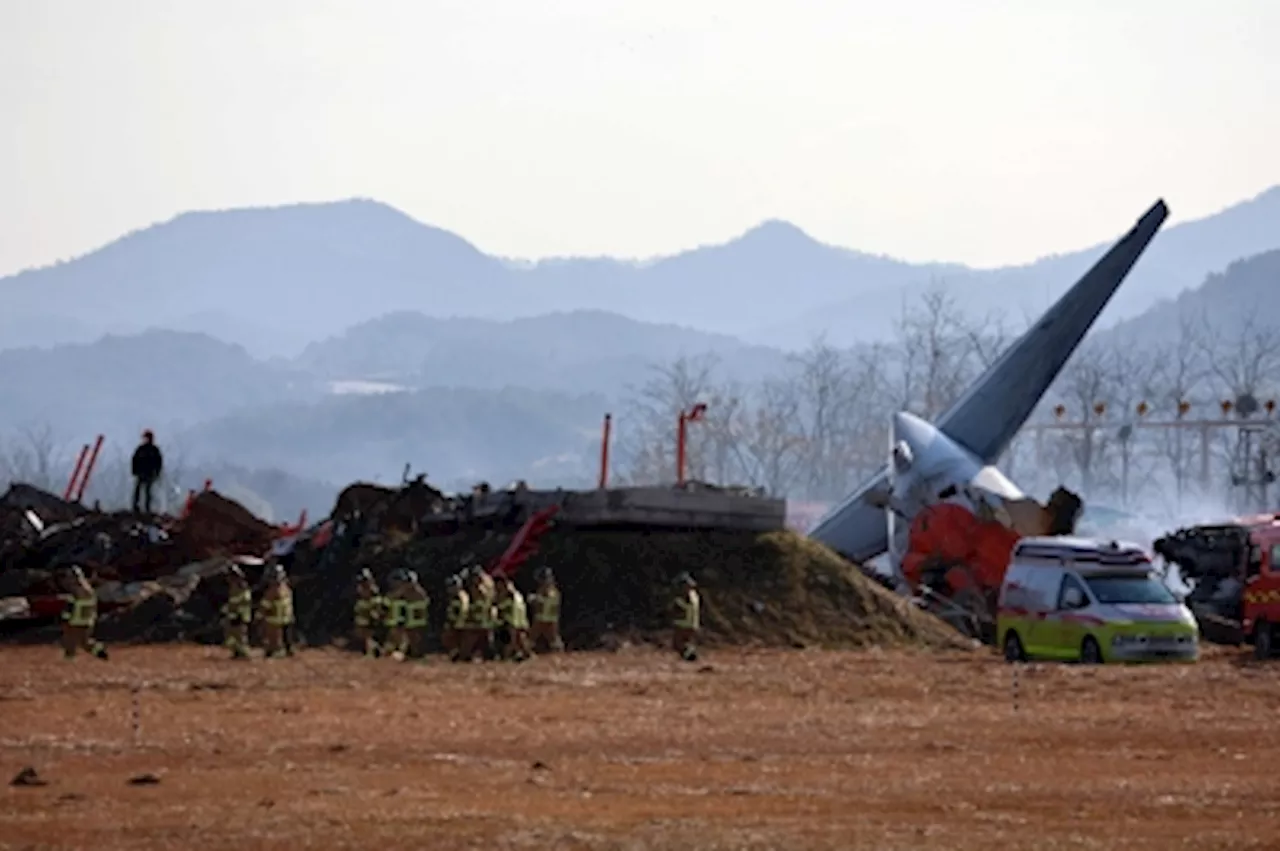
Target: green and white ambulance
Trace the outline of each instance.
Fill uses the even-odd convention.
[[[997,612],[997,637],[1009,662],[1031,659],[1076,660],[1087,663],[1158,661],[1195,661],[1199,655],[1197,622],[1189,609],[1176,598],[1153,571],[1149,556],[1138,545],[1068,537],[1034,537],[1022,539],[1015,547],[1001,587]]]

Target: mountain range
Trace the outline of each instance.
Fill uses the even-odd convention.
[[[5,314],[0,319],[0,348],[91,341],[105,333],[132,334],[151,328],[205,332],[260,357],[293,357],[317,341],[344,334],[352,325],[404,310],[439,319],[454,317],[503,321],[580,310],[603,311],[650,323],[674,324],[781,348],[800,348],[820,334],[837,344],[888,337],[903,305],[927,287],[944,284],[969,311],[1036,315],[1105,249],[1096,246],[1018,266],[981,270],[955,264],[918,264],[822,244],[788,222],[768,221],[731,241],[641,263],[604,258],[572,258],[518,264],[487,255],[456,234],[417,222],[393,208],[368,199],[270,208],[188,213],[129,235],[80,258],[0,279]],[[1235,260],[1280,247],[1280,186],[1217,214],[1166,228],[1139,263],[1103,321],[1131,318],[1163,300],[1172,299]],[[1140,210],[1104,212],[1117,237],[1129,227]]]
[[[737,338],[674,325],[641,322],[606,311],[580,310],[505,321],[478,319],[440,319],[413,312],[397,312],[355,325],[339,335],[310,344],[291,363],[301,371],[328,379],[384,380],[418,386],[441,385],[495,389],[510,386],[566,392],[597,392],[610,395],[646,380],[655,364],[666,364],[680,357],[716,355],[726,377],[749,381],[781,368],[786,356],[778,349],[746,343]]]
[[[153,427],[195,481],[209,470],[273,502],[282,517],[296,513],[301,498],[312,513],[323,510],[336,485],[357,478],[395,479],[406,462],[449,487],[516,478],[581,486],[591,482],[601,413],[621,407],[655,371],[679,357],[715,355],[721,376],[749,382],[780,373],[789,352],[821,333],[837,344],[889,335],[905,303],[927,286],[943,286],[969,314],[996,310],[1039,313],[1039,301],[1070,283],[1099,252],[1096,248],[1015,268],[980,271],[952,265],[917,266],[822,245],[786,223],[769,222],[732,242],[646,263],[596,259],[518,263],[486,256],[456,236],[423,226],[382,205],[364,201],[263,210],[192,214],[130,236],[84,258],[0,281],[7,310],[0,322],[0,341],[29,343],[0,349],[0,437],[47,423],[72,449],[98,432],[108,434],[111,457],[126,455],[141,428]],[[1204,320],[1224,332],[1246,326],[1280,334],[1280,311],[1269,310],[1280,276],[1280,189],[1214,216],[1162,232],[1122,290],[1134,312],[1097,335],[1132,343],[1167,341],[1184,319]],[[737,334],[707,329],[716,303]],[[401,390],[392,394],[337,393],[341,390]],[[862,287],[860,301],[841,294]]]

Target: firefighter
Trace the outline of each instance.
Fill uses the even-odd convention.
[[[249,627],[252,620],[252,592],[249,584],[240,567],[233,565],[227,570],[228,590],[228,598],[221,608],[221,612],[224,630],[224,646],[230,651],[232,659],[249,659]]]
[[[406,642],[405,626],[406,614],[406,602],[403,596],[403,590],[407,580],[407,570],[398,568],[389,575],[389,590],[385,596],[384,623],[386,630],[385,651],[394,659],[403,661]]]
[[[530,657],[528,632],[529,626],[526,601],[511,579],[505,577],[497,587],[497,607],[501,636],[499,643],[502,658],[507,660],[524,661]]]
[[[396,569],[391,576],[392,587],[386,598],[387,649],[395,661],[402,661],[409,655],[419,654],[427,623],[428,596],[419,583],[416,572],[406,569]]]
[[[494,632],[498,625],[498,613],[496,601],[496,584],[492,576],[483,568],[477,565],[472,569],[477,577],[478,586],[481,599],[480,606],[482,628],[483,632],[480,637],[480,643],[483,658],[488,659],[494,658]]]
[[[452,660],[456,660],[460,653],[462,637],[467,627],[467,617],[469,598],[460,573],[449,577],[446,583],[449,597],[442,637],[442,643],[445,651]]]
[[[404,626],[407,636],[407,645],[404,652],[415,659],[422,655],[428,623],[429,596],[420,583],[417,573],[412,570],[407,570],[405,579],[403,597],[405,601]]]
[[[366,657],[375,658],[379,655],[381,650],[375,636],[375,627],[382,620],[385,601],[376,580],[368,568],[364,568],[357,579],[356,590],[357,598],[354,604],[353,616],[354,632]]]
[[[529,606],[532,611],[532,624],[530,636],[533,651],[541,653],[543,647],[552,652],[560,652],[564,649],[559,627],[561,598],[552,570],[544,567],[538,573],[538,587],[535,593],[530,597]]]
[[[687,572],[683,572],[676,579],[677,590],[673,602],[673,648],[684,661],[697,661],[697,652],[694,642],[700,627],[700,599],[694,578]]]
[[[290,655],[285,646],[285,637],[294,620],[293,595],[284,568],[277,564],[267,570],[267,585],[260,602],[259,611],[264,624],[263,633],[263,643],[265,655],[269,658],[277,658]]]
[[[64,597],[66,604],[62,614],[62,646],[65,659],[70,660],[75,657],[77,650],[83,649],[95,657],[104,661],[108,659],[108,653],[104,645],[92,637],[97,615],[97,598],[95,592],[79,566],[72,566],[66,575],[63,584],[68,592]]]
[[[469,598],[466,627],[462,634],[458,661],[472,661],[477,652],[487,659],[491,654],[493,622],[493,610],[492,581],[483,569],[477,566],[469,570],[467,587]]]

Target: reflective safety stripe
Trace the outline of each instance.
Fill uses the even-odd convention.
[[[388,598],[387,603],[385,619],[384,621],[387,626],[399,626],[405,621],[406,615],[406,601],[396,598]]]
[[[225,617],[231,620],[240,621],[247,623],[252,620],[252,592],[247,589],[242,591],[231,594],[222,611]]]
[[[266,623],[275,626],[286,626],[293,622],[293,608],[291,591],[282,589],[280,595],[274,599],[263,600],[263,604],[266,611]]]
[[[494,606],[491,598],[481,594],[468,606],[468,621],[471,626],[484,629],[492,628],[494,624]]]
[[[97,604],[96,597],[74,598],[70,604],[70,614],[67,620],[69,626],[76,627],[87,627],[95,624]]]
[[[356,626],[363,627],[371,626],[373,622],[377,620],[385,603],[384,597],[379,596],[357,599],[354,608],[354,621]]]
[[[513,628],[520,629],[527,629],[529,625],[526,602],[523,597],[519,592],[515,592],[512,598],[512,603],[509,623]]]
[[[404,604],[405,616],[405,626],[409,628],[424,628],[427,624],[428,601],[412,601]]]
[[[690,591],[687,595],[683,595],[675,601],[679,613],[674,624],[677,628],[688,629],[699,629],[699,617],[700,601],[696,591]]]
[[[461,592],[454,596],[449,605],[447,615],[447,625],[455,629],[464,628],[467,622],[469,605],[469,599],[465,592]]]

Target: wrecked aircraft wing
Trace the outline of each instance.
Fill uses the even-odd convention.
[[[992,364],[937,422],[940,430],[989,464],[996,460],[1028,418],[1167,217],[1168,209],[1162,199],[1146,212],[1133,228],[1045,313],[1043,317]],[[865,561],[883,553],[888,545],[884,511],[865,501],[868,494],[888,487],[887,468],[857,489],[817,524],[810,536],[855,561]]]

